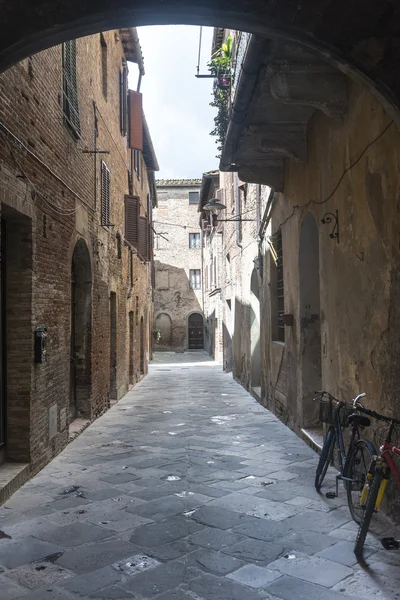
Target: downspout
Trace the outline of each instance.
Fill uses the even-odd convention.
[[[237,171],[238,169],[234,162],[234,157],[239,138],[245,124],[246,119],[249,107],[257,82],[261,68],[266,62],[271,40],[252,35],[248,44],[246,54],[242,64],[238,82],[233,103],[231,107],[230,118],[219,167],[221,171]]]

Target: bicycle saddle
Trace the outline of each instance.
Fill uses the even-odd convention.
[[[348,421],[349,425],[352,425],[360,427],[369,427],[371,423],[370,419],[365,416],[357,414],[352,414],[348,417]]]

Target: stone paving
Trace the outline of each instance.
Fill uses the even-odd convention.
[[[377,522],[377,537],[369,535],[365,564],[358,564],[352,551],[356,528],[349,515],[343,488],[338,499],[328,500],[315,492],[313,485],[317,456],[309,447],[259,404],[204,354],[158,354],[148,374],[127,396],[81,434],[63,453],[0,508],[0,600],[132,599],[181,600],[341,600],[371,598],[379,600],[400,598],[400,555],[382,550],[378,537],[387,532],[388,521]],[[328,485],[334,484],[334,472],[329,474]]]

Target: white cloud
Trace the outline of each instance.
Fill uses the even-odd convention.
[[[138,32],[143,54],[146,73],[142,80],[143,105],[156,153],[160,166],[160,171],[156,174],[156,178],[200,178],[203,172],[218,167],[217,150],[214,137],[208,135],[214,126],[215,109],[209,106],[212,99],[212,79],[199,79],[195,78],[198,54],[199,27],[187,26],[156,26],[139,28]],[[212,28],[203,28],[202,47],[201,73],[207,72],[206,65],[211,53]],[[130,87],[136,90],[137,80],[137,68],[130,68]]]

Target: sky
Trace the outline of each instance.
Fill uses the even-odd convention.
[[[208,135],[214,126],[215,108],[208,106],[212,100],[212,79],[199,79],[195,77],[198,58],[199,40],[199,27],[191,26],[154,26],[137,28],[144,59],[145,72],[140,90],[143,94],[143,106],[153,143],[161,171],[156,173],[156,178],[201,178],[202,173],[218,167],[217,148],[214,137]],[[199,73],[207,73],[206,64],[210,58],[213,29],[203,27],[202,38],[201,68]],[[137,66],[131,65],[129,79],[130,88],[136,90],[138,75]]]

